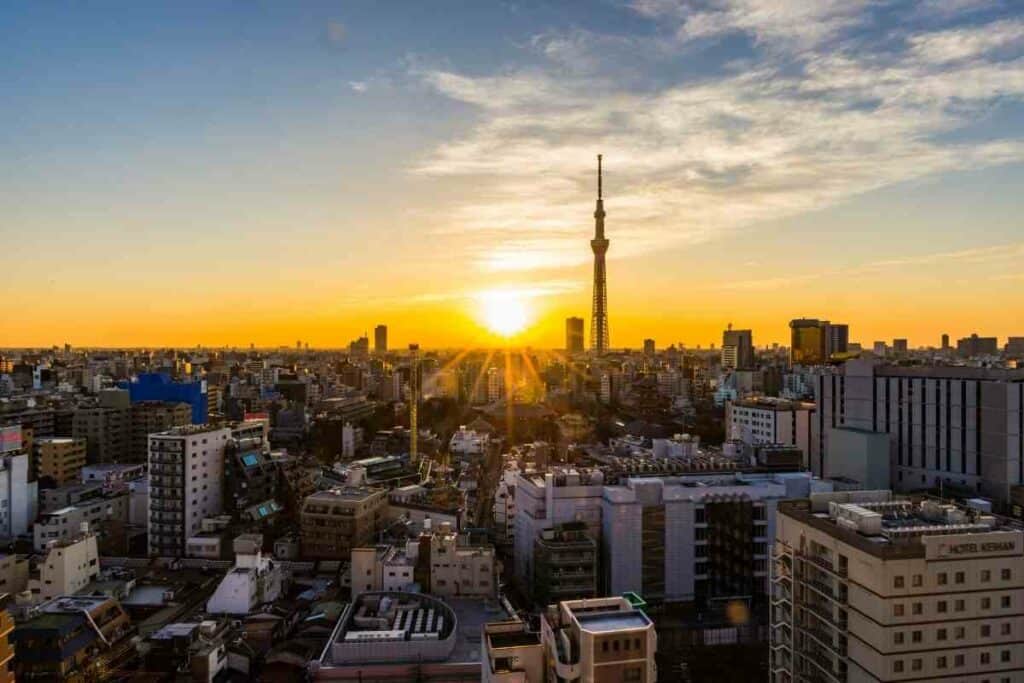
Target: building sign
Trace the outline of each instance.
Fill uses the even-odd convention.
[[[979,534],[966,534],[942,536],[928,536],[922,537],[926,547],[926,559],[933,560],[973,559],[982,557],[1024,555],[1024,533],[1017,531],[1008,531]]]
[[[20,424],[11,426],[0,428],[0,453],[5,453],[20,449],[22,446],[22,434]]]

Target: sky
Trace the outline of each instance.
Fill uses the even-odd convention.
[[[596,154],[603,153],[611,346],[719,344],[726,325],[753,329],[755,344],[787,343],[790,318],[816,317],[850,324],[850,338],[864,344],[906,336],[912,345],[937,345],[941,334],[1023,335],[1024,236],[1019,199],[1024,180],[1024,11],[1012,0],[609,0],[372,2],[11,2],[0,3],[0,236],[5,257],[0,292],[9,309],[0,346],[293,345],[339,347],[384,322],[393,345],[562,347],[566,316],[589,317]],[[506,341],[486,324],[509,300],[526,316],[526,330]]]

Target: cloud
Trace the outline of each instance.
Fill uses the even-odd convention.
[[[347,41],[348,35],[348,30],[344,23],[334,20],[329,20],[326,24],[326,36],[328,41],[336,47],[344,47]]]
[[[352,91],[359,93],[363,93],[367,91],[368,87],[367,82],[363,81],[350,81],[348,85]]]
[[[992,132],[982,141],[959,133],[986,116],[996,103],[1024,101],[1024,59],[1020,20],[993,21],[983,25],[903,28],[895,35],[872,24],[874,3],[845,0],[717,0],[699,3],[641,0],[632,7],[677,38],[673,55],[661,49],[641,54],[649,62],[651,77],[629,80],[618,77],[619,55],[609,57],[604,47],[627,39],[575,31],[539,36],[527,47],[546,60],[539,65],[480,75],[418,65],[415,76],[442,96],[474,109],[477,122],[438,146],[411,169],[417,174],[472,179],[474,193],[451,207],[443,231],[459,233],[478,267],[488,270],[543,270],[587,262],[590,251],[581,247],[591,230],[596,152],[606,154],[606,204],[612,258],[628,257],[716,238],[742,228],[834,205],[866,192],[946,172],[975,169],[1024,160],[1024,141]],[[722,60],[705,74],[679,68],[694,56],[692,40],[731,33],[749,35],[754,56],[739,64]],[[865,49],[861,35],[870,28],[875,46]]]

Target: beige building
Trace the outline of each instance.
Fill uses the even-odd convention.
[[[353,548],[367,546],[373,543],[385,517],[388,499],[386,490],[367,487],[339,487],[314,493],[305,498],[300,515],[302,553],[305,558],[345,560],[350,559]]]
[[[474,544],[470,534],[457,534],[448,523],[442,523],[437,531],[430,535],[430,594],[441,597],[494,597],[497,588],[495,554],[493,546],[486,544]]]
[[[0,594],[16,594],[28,589],[30,565],[28,556],[22,555],[6,554],[0,556]]]
[[[42,437],[35,439],[32,447],[33,453],[33,465],[37,479],[50,478],[57,487],[79,481],[81,469],[86,463],[86,440],[82,438],[54,437]]]
[[[587,683],[617,683],[630,682],[653,683],[658,679],[655,661],[657,637],[653,623],[642,610],[635,607],[622,596],[563,602],[549,606],[541,616],[541,632],[548,663],[548,680]]]
[[[888,491],[858,491],[812,495],[810,499],[785,501],[778,505],[774,557],[771,652],[771,680],[777,683],[810,680],[834,682],[930,681],[941,683],[1019,683],[1024,680],[1024,535],[1020,525],[987,513],[930,500],[898,498]]]
[[[483,637],[484,643],[481,680],[485,683],[545,683],[544,649],[539,633],[529,631],[525,622],[516,620],[485,623]]]

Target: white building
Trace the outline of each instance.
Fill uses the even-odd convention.
[[[353,548],[351,558],[351,587],[353,599],[360,593],[371,591],[419,592],[420,588],[416,583],[414,574],[419,550],[419,541],[414,539],[407,542],[404,549],[386,545],[373,547]]]
[[[37,513],[37,482],[28,482],[29,464],[29,455],[23,451],[22,434],[20,425],[11,425],[0,430],[0,537],[13,538],[27,533]]]
[[[211,614],[246,615],[254,611],[258,606],[277,600],[284,592],[284,573],[281,565],[272,559],[263,556],[261,551],[262,534],[244,534],[235,540],[236,558],[235,565],[226,575],[207,603],[207,612]]]
[[[761,444],[776,444],[794,446],[804,453],[804,465],[809,467],[812,446],[817,436],[814,420],[815,407],[813,403],[792,401],[763,397],[726,403],[725,435],[727,440],[738,440],[749,446]]]
[[[515,484],[515,525],[514,538],[515,578],[525,587],[532,586],[534,543],[541,531],[565,522],[580,521],[586,523],[589,537],[599,541],[601,536],[601,505],[604,474],[598,469],[557,466],[544,473],[530,471],[519,474]]]
[[[669,458],[692,459],[699,453],[700,437],[687,434],[675,434],[672,438],[666,439],[652,439],[652,452],[655,457],[664,458]]]
[[[477,432],[464,426],[460,426],[459,428],[452,436],[449,443],[449,451],[450,455],[471,457],[485,454],[490,438],[489,434]]]
[[[831,490],[830,485],[805,473],[777,474],[698,474],[674,477],[628,478],[624,484],[603,487],[602,508],[602,542],[607,593],[617,595],[632,591],[650,598],[668,601],[689,601],[722,597],[764,597],[768,595],[768,567],[774,531],[776,505],[781,499],[805,496],[812,491]]]
[[[149,542],[151,555],[177,557],[184,553],[186,540],[197,533],[204,518],[218,515],[222,510],[222,496],[224,472],[224,450],[231,436],[231,429],[199,425],[187,425],[149,436],[149,462],[150,480],[149,503]]]
[[[129,496],[121,495],[83,501],[79,504],[62,508],[40,515],[32,529],[35,552],[45,552],[47,545],[50,541],[67,542],[80,534],[83,524],[87,524],[90,528],[94,528],[101,523],[110,520],[127,522],[129,513],[128,504]]]
[[[497,577],[494,547],[488,544],[473,544],[469,536],[457,533],[449,524],[445,523],[430,537],[430,579],[429,594],[442,597],[494,597],[497,592]]]
[[[99,555],[96,536],[87,531],[88,525],[84,525],[86,530],[80,535],[69,541],[51,541],[47,546],[45,558],[39,565],[39,579],[30,581],[29,587],[33,594],[33,602],[40,602],[60,596],[73,595],[84,588],[99,576]]]
[[[887,491],[858,491],[823,495],[780,503],[777,517],[771,622],[771,681],[777,683],[805,680],[850,681],[1024,682],[1024,533],[1019,526],[988,514],[928,500],[899,499]]]

